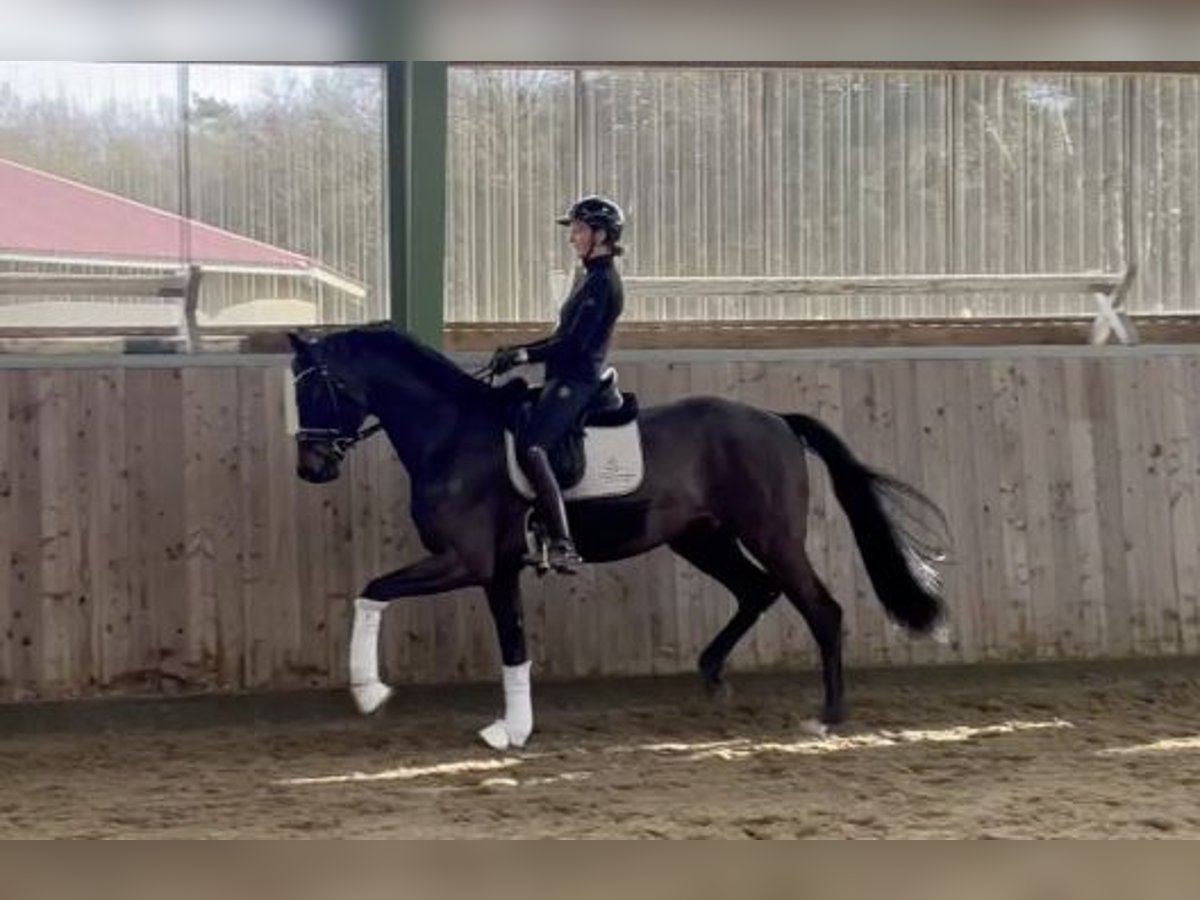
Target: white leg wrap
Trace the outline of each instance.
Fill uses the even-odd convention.
[[[349,660],[349,670],[351,690],[360,712],[368,714],[378,709],[391,696],[391,688],[381,682],[379,675],[378,652],[379,635],[382,614],[388,603],[359,597],[355,601]]]
[[[505,716],[478,732],[484,741],[495,750],[504,750],[512,747],[523,748],[532,731],[533,719],[530,686],[531,660],[519,665],[503,667],[503,682],[505,698]]]

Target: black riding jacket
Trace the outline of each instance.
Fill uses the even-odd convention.
[[[616,322],[623,309],[624,299],[622,283],[612,256],[606,255],[585,261],[568,297],[561,307],[558,326],[549,337],[525,346],[531,363],[545,362],[545,378],[598,383]]]

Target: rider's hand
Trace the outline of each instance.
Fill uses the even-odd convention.
[[[497,374],[502,374],[528,361],[528,353],[524,348],[512,347],[502,347],[495,352],[491,364],[493,371]]]

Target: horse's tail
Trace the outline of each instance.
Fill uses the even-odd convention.
[[[928,633],[938,622],[944,610],[941,592],[941,579],[933,563],[945,558],[949,543],[945,517],[936,504],[912,486],[863,465],[835,433],[816,419],[802,414],[782,415],[793,432],[827,465],[836,497],[846,514],[877,597],[894,618],[915,632]]]

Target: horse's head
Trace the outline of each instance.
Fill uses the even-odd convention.
[[[340,464],[347,450],[361,439],[363,423],[369,414],[364,394],[341,372],[336,369],[319,341],[312,341],[290,332],[288,336],[294,352],[292,368],[296,420],[292,429],[297,442],[297,473],[300,478],[313,483],[325,483],[336,479],[340,473]]]

